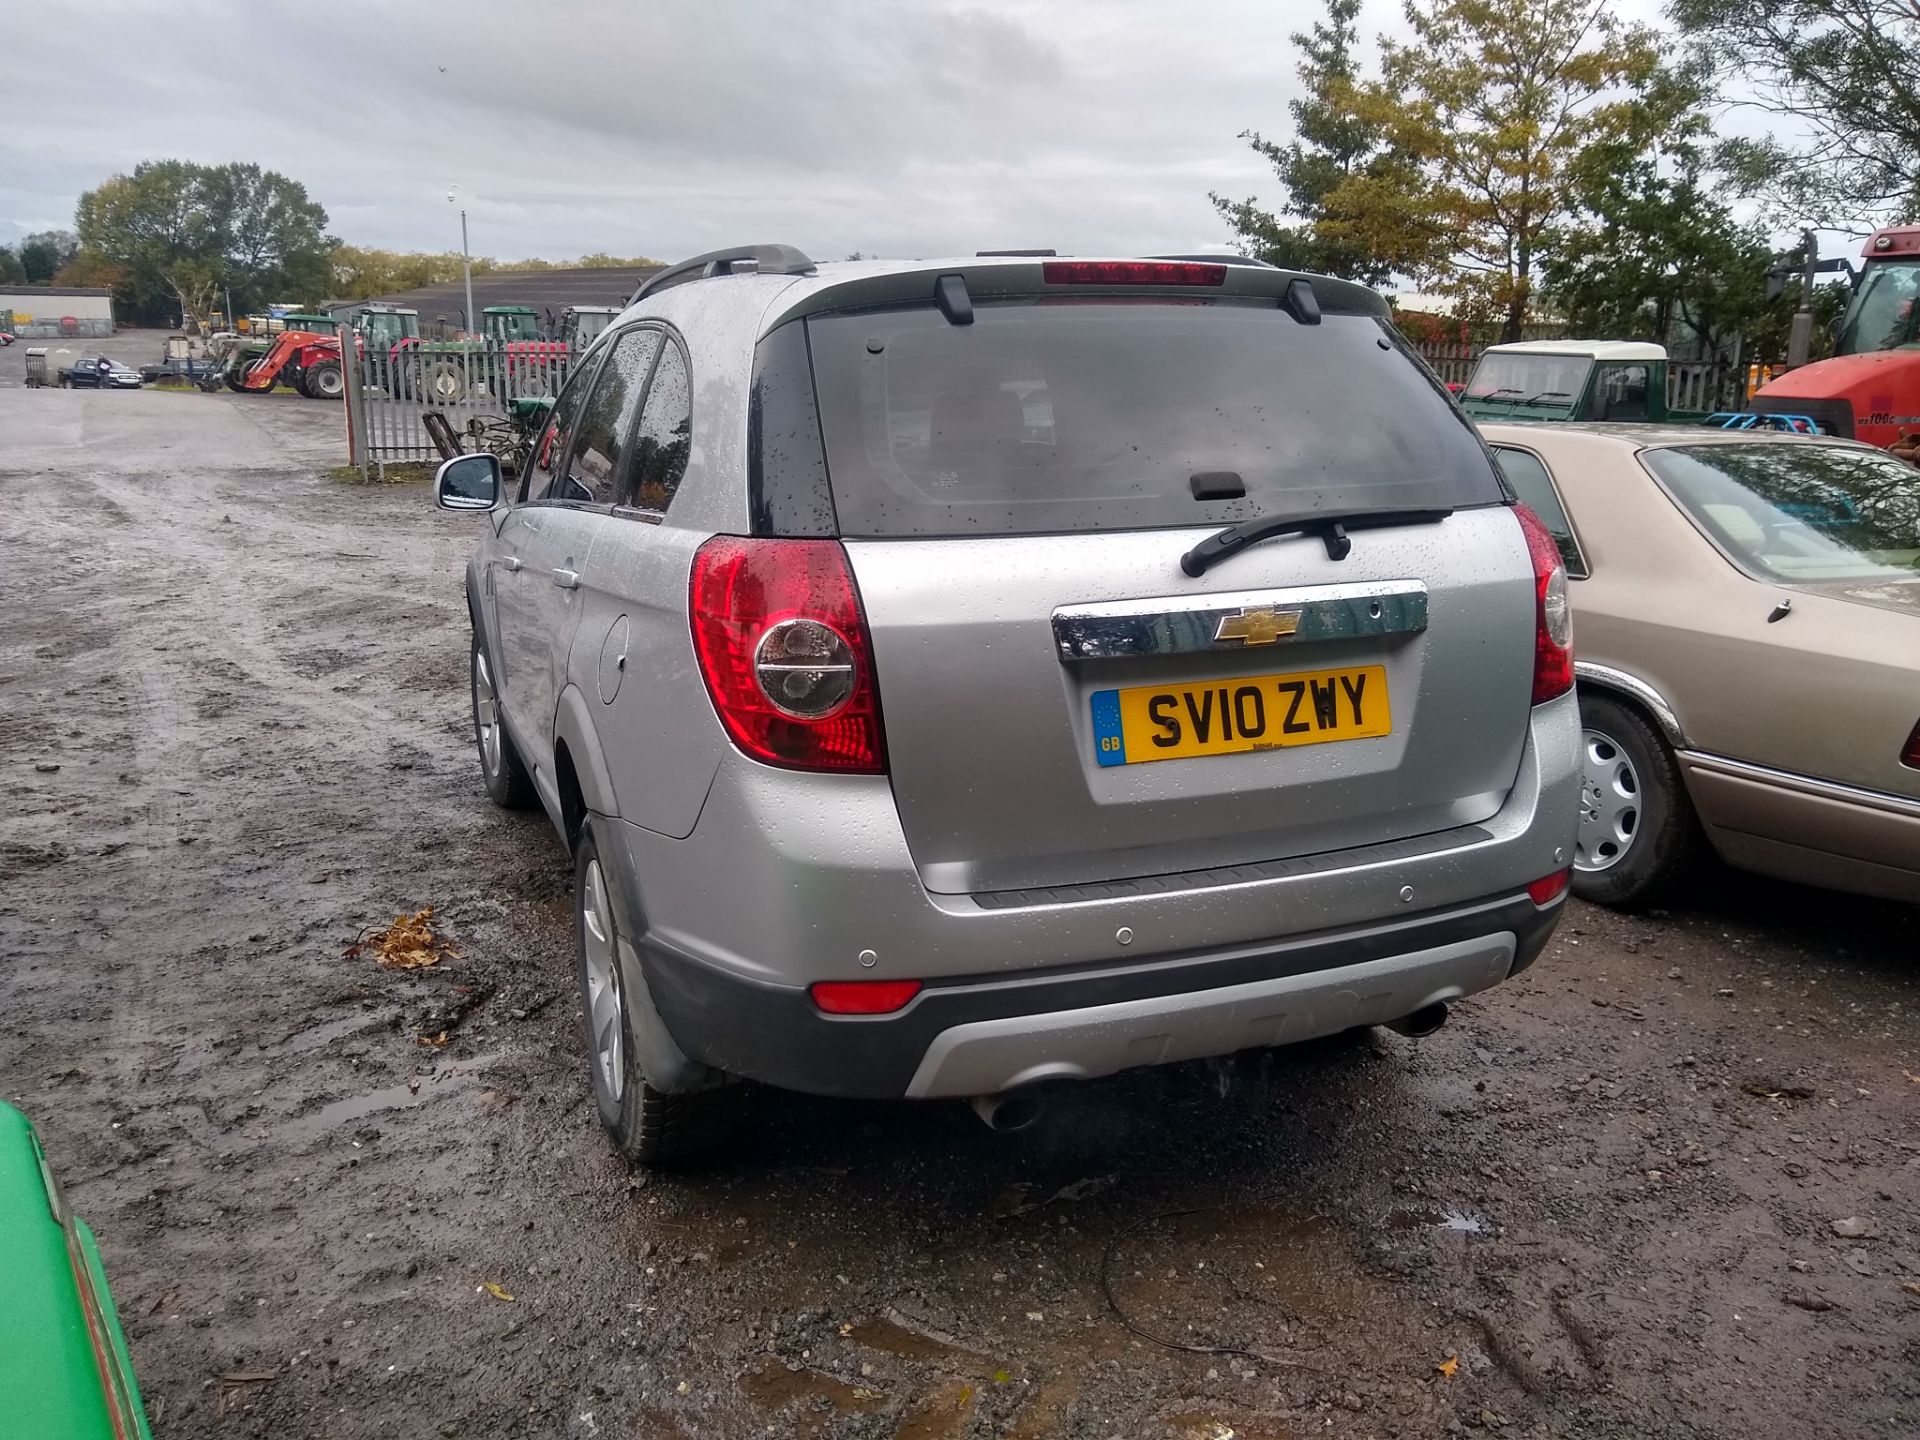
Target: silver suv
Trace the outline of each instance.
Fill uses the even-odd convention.
[[[502,805],[541,805],[575,857],[579,976],[597,1108],[621,1150],[651,1162],[707,1139],[736,1077],[837,1096],[972,1097],[992,1121],[1019,1124],[1044,1083],[1281,1044],[1383,1022],[1422,1034],[1455,998],[1496,985],[1536,958],[1557,918],[1572,850],[1580,770],[1565,580],[1553,540],[1509,495],[1481,442],[1363,286],[1243,264],[1021,257],[817,265],[785,246],[703,255],[653,277],[583,359],[511,487],[488,455],[450,460],[436,481],[439,504],[487,511],[490,530],[468,565],[474,723],[486,788]]]

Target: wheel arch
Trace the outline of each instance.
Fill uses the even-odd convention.
[[[1628,705],[1644,716],[1665,741],[1676,751],[1690,747],[1679,713],[1657,687],[1627,671],[1593,662],[1576,660],[1576,682],[1580,693],[1602,694]]]
[[[617,818],[620,813],[612,776],[596,734],[585,696],[577,686],[568,685],[559,697],[554,724],[555,782],[560,792],[566,839],[570,847],[576,843],[587,812]]]

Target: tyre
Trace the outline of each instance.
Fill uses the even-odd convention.
[[[470,667],[474,732],[486,791],[495,804],[508,809],[531,809],[537,800],[533,784],[504,724],[490,658],[477,629],[473,639]]]
[[[235,370],[228,370],[223,377],[224,383],[229,390],[238,393],[246,393],[244,383],[246,376],[245,366]]]
[[[341,366],[333,362],[323,362],[314,366],[305,372],[303,389],[310,398],[325,400],[339,400],[344,392],[344,379]]]
[[[576,854],[575,901],[578,981],[586,1052],[597,1113],[615,1147],[631,1163],[647,1166],[671,1166],[712,1148],[730,1133],[735,1093],[721,1086],[722,1077],[689,1064],[676,1050],[650,1000],[630,944],[624,943],[622,915],[636,913],[619,901],[617,871],[603,864],[592,820],[583,827]],[[655,1054],[664,1048],[673,1050],[670,1068],[681,1075],[686,1087],[669,1092],[648,1079]]]
[[[1606,695],[1584,694],[1580,697],[1582,732],[1582,787],[1571,889],[1583,899],[1623,909],[1639,908],[1657,900],[1699,862],[1705,843],[1671,749],[1641,712]]]
[[[432,404],[447,404],[456,403],[466,398],[468,389],[465,375],[460,366],[446,360],[423,362],[418,372],[419,379],[416,394],[421,401]]]

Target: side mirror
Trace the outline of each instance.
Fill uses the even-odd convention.
[[[434,485],[435,503],[442,509],[465,511],[493,509],[502,493],[502,473],[499,458],[489,453],[473,453],[456,456],[443,462],[436,473]]]

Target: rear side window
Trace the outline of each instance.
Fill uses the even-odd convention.
[[[632,504],[645,510],[665,511],[685,474],[690,448],[691,415],[690,386],[684,356],[676,344],[665,345],[650,384],[635,443]]]
[[[1486,451],[1460,415],[1378,320],[1328,312],[1318,326],[1302,325],[1269,302],[1062,297],[976,305],[974,324],[955,327],[934,307],[812,317],[806,323],[833,507],[846,537],[1024,534],[1222,525],[1264,513],[1492,504],[1504,499]],[[1242,479],[1245,497],[1196,500],[1190,479],[1205,472],[1231,472]]]
[[[619,466],[646,384],[647,375],[663,338],[657,330],[640,329],[621,337],[599,370],[589,402],[582,414],[564,488],[553,491],[553,497],[584,504],[607,505],[614,504]]]
[[[1543,463],[1530,452],[1497,446],[1493,452],[1500,468],[1520,501],[1534,511],[1554,539],[1569,577],[1586,579],[1589,573],[1579,550],[1569,519],[1550,476]]]

